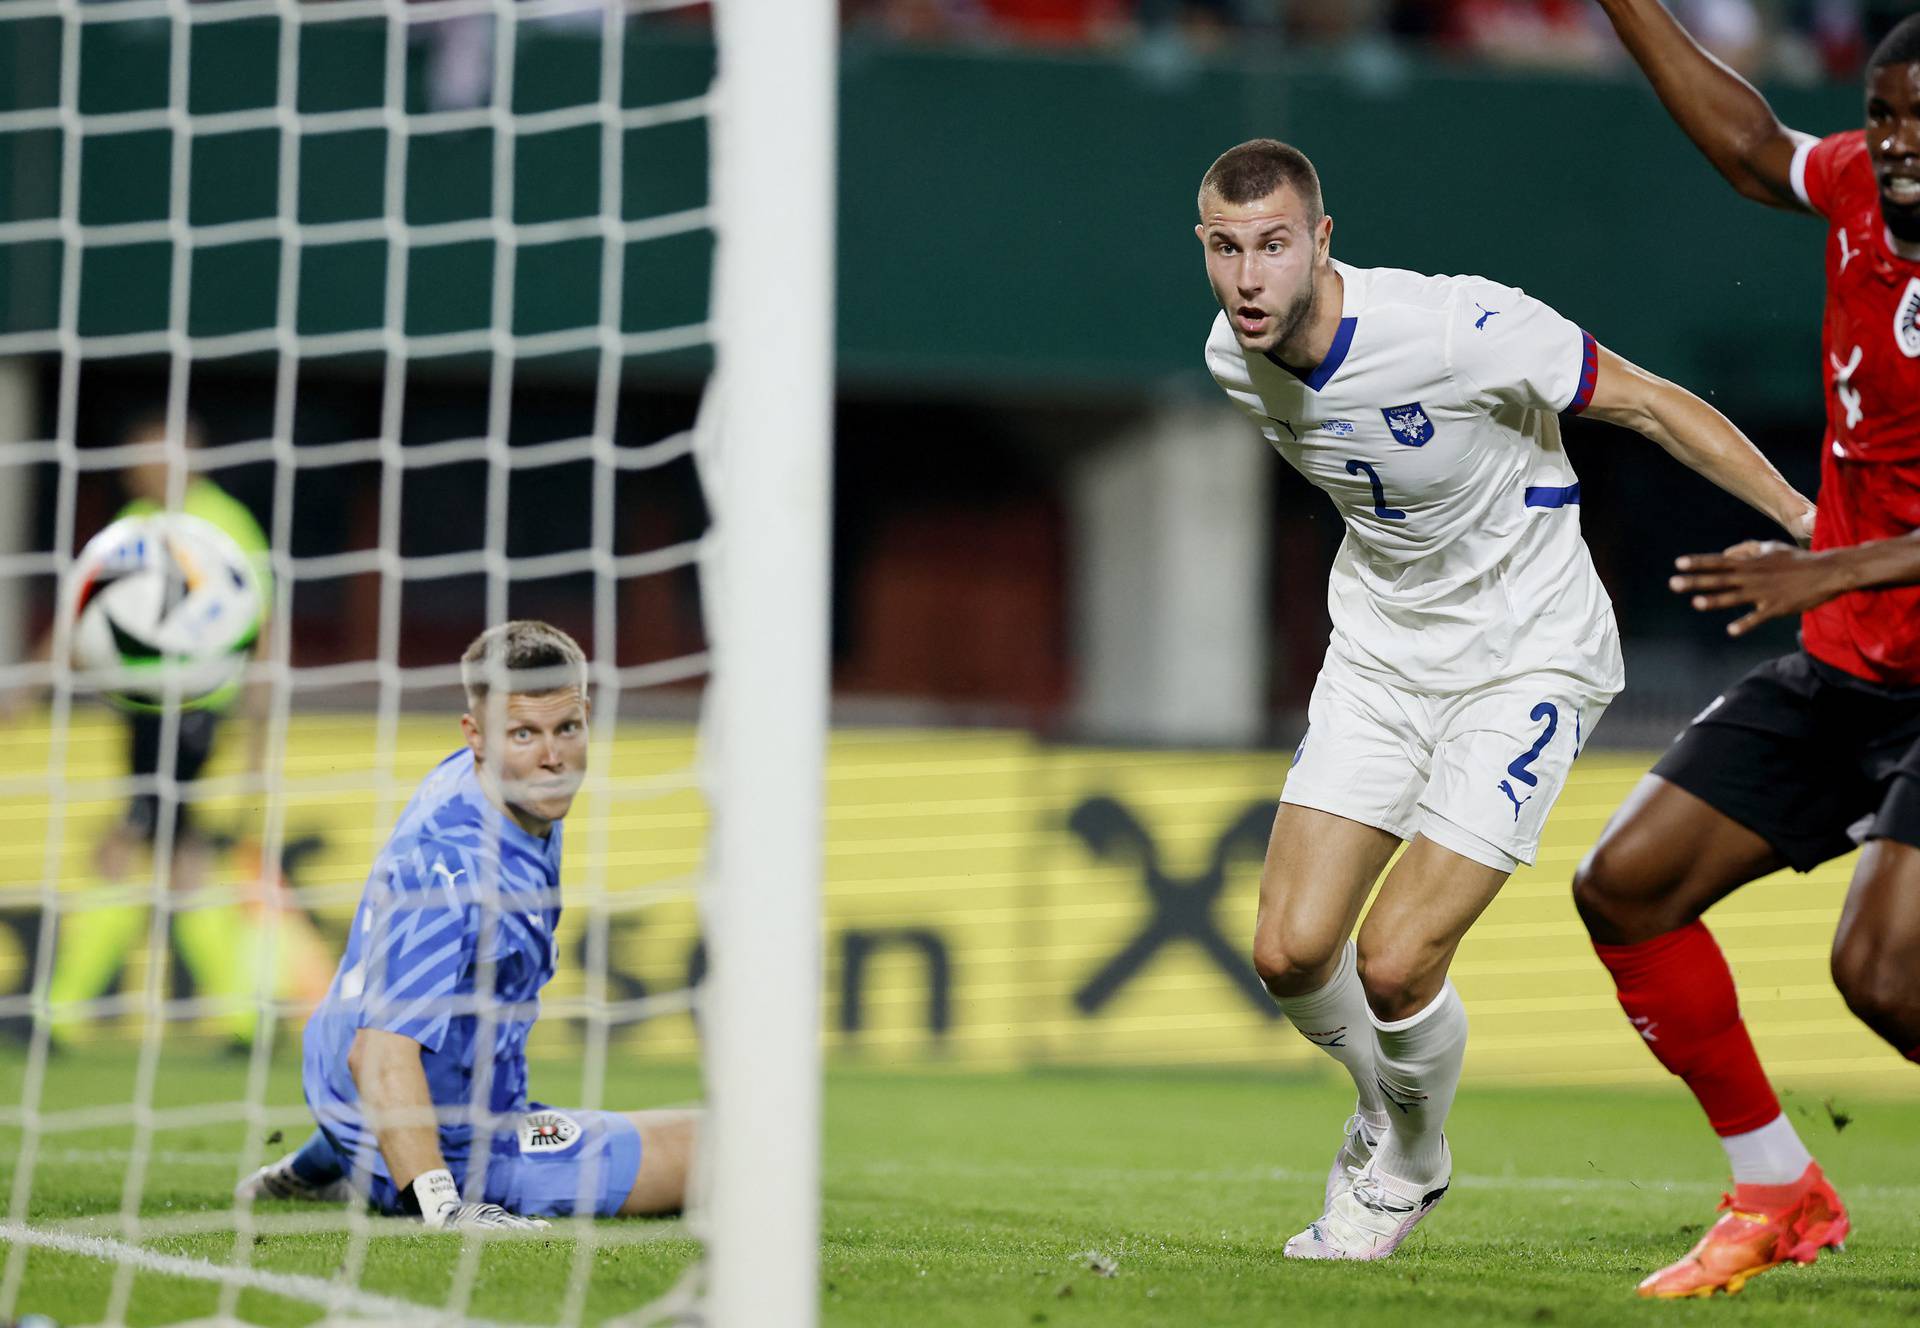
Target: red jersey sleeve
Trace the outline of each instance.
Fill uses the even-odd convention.
[[[1820,139],[1803,142],[1795,152],[1789,179],[1797,196],[1816,212],[1831,219],[1840,203],[1842,184],[1847,168],[1866,155],[1864,130],[1851,130]]]

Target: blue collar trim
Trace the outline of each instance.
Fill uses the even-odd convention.
[[[1322,390],[1340,368],[1348,353],[1357,322],[1357,316],[1347,316],[1342,318],[1326,358],[1314,369],[1308,372],[1297,369],[1281,360],[1271,350],[1265,356],[1273,363],[1300,379],[1306,387],[1316,392]]]

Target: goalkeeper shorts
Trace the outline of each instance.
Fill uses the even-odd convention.
[[[637,1128],[622,1112],[554,1108],[532,1103],[513,1132],[495,1135],[484,1178],[483,1199],[521,1216],[548,1217],[581,1215],[616,1216],[639,1174],[642,1146]],[[397,1191],[384,1176],[371,1177],[370,1200],[385,1213],[401,1212]],[[463,1168],[449,1166],[465,1194],[467,1186]]]

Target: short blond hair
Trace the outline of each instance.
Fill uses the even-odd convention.
[[[487,629],[472,641],[461,657],[461,677],[470,713],[480,713],[494,683],[501,683],[509,694],[549,694],[577,686],[584,700],[588,686],[586,654],[567,632],[540,620],[510,620]]]

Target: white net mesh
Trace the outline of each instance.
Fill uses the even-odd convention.
[[[328,1316],[486,1321],[579,1323],[686,1310],[670,1291],[696,1256],[684,1223],[570,1221],[537,1259],[476,1238],[422,1251],[365,1206],[233,1205],[232,1182],[306,1137],[297,1032],[341,946],[369,865],[422,775],[458,743],[458,648],[486,622],[543,617],[573,632],[587,650],[595,711],[588,784],[568,820],[560,958],[531,1047],[534,1097],[589,1109],[633,1109],[701,1095],[691,1070],[709,815],[725,816],[693,724],[727,608],[711,603],[718,530],[729,526],[705,381],[710,360],[708,159],[716,43],[705,6],[677,0],[99,0],[15,0],[1,8],[0,151],[13,188],[0,220],[0,412],[38,396],[38,417],[0,459],[0,488],[43,495],[38,509],[0,510],[0,609],[48,629],[44,661],[20,638],[0,687],[42,690],[0,770],[0,812],[14,831],[0,874],[0,913],[13,921],[0,1017],[24,1035],[3,1063],[0,1150],[9,1153],[0,1318],[51,1308],[106,1323],[169,1321],[178,1287],[196,1287],[176,1316],[254,1323]],[[238,755],[238,718],[206,771],[181,769],[195,715],[162,707],[152,774],[129,775],[119,718],[76,687],[54,590],[79,538],[112,514],[114,474],[161,463],[170,505],[208,476],[249,499],[270,545],[274,595],[255,675],[265,738],[257,771]],[[194,840],[222,848],[192,891],[166,869],[188,835],[163,811],[135,870],[103,871],[97,847],[136,796],[192,806]],[[74,994],[67,948],[119,928],[118,985]],[[224,916],[231,967],[207,982],[208,919]],[[96,1285],[68,1302],[62,1259],[89,1263]],[[125,428],[139,397],[161,412],[149,431]],[[660,1067],[637,1102],[635,1065]]]

